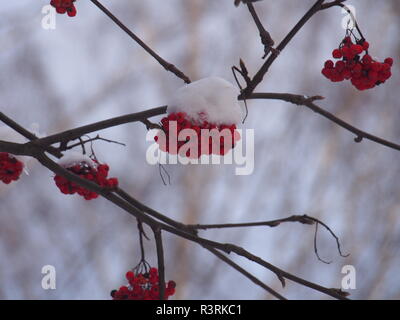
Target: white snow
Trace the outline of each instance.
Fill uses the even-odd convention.
[[[218,125],[223,124],[238,124],[243,120],[244,114],[243,110],[238,101],[237,98],[240,93],[238,89],[229,82],[224,79],[217,77],[208,77],[188,84],[178,89],[172,98],[168,106],[168,113],[179,112],[185,112],[190,119],[196,122],[201,122],[204,116],[207,121]],[[202,118],[201,113],[204,113]]]
[[[92,167],[96,167],[97,166],[95,162],[88,156],[76,151],[71,150],[71,151],[66,152],[64,155],[58,162],[59,165],[65,168],[67,168],[83,162],[88,164],[88,165]]]

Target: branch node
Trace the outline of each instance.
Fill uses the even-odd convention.
[[[363,136],[360,135],[355,138],[354,139],[355,142],[357,143],[361,143],[363,140]]]

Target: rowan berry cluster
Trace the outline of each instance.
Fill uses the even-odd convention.
[[[358,40],[354,43],[350,36],[346,36],[340,45],[338,49],[333,50],[332,55],[334,59],[340,59],[335,63],[331,60],[327,60],[322,70],[322,74],[333,82],[340,82],[346,80],[351,80],[351,83],[359,90],[364,90],[373,88],[377,85],[381,84],[391,77],[391,68],[393,64],[393,58],[386,58],[383,63],[376,61],[368,54],[369,44],[365,39]]]
[[[74,17],[77,13],[76,6],[75,8],[74,2],[77,0],[51,0],[50,5],[51,5],[55,8],[57,13],[62,14],[63,14],[67,13],[69,17]]]
[[[0,152],[0,181],[1,181],[6,184],[10,184],[13,181],[17,181],[19,178],[22,172],[24,167],[23,163],[8,153],[2,152]]]
[[[190,120],[184,112],[179,112],[175,113],[171,113],[166,117],[161,120],[163,135],[157,134],[154,140],[159,144],[162,151],[183,156],[194,158],[198,158],[202,155],[216,154],[217,155],[224,155],[235,146],[236,141],[240,140],[240,135],[236,128],[235,124],[229,125],[225,124],[217,125],[204,120],[200,120],[196,121]],[[179,134],[186,129],[191,129],[188,134],[184,134],[182,142]],[[199,119],[205,118],[200,113]],[[176,127],[176,131],[170,129]],[[203,132],[205,128],[206,133]]]
[[[150,268],[148,272],[140,273],[134,270],[126,272],[126,278],[129,283],[127,286],[123,286],[118,289],[120,290],[113,290],[111,293],[113,300],[159,300],[160,296],[159,289],[159,283],[158,268]],[[166,284],[165,295],[165,299],[167,299],[175,293],[175,289],[176,285],[174,281],[170,281]]]
[[[118,178],[107,178],[109,170],[109,166],[106,164],[99,164],[95,160],[96,166],[91,165],[85,162],[82,162],[66,168],[68,170],[81,177],[82,178],[93,182],[104,188],[114,188],[118,186]],[[81,196],[85,198],[85,200],[91,200],[97,198],[98,194],[92,191],[88,190],[65,178],[57,174],[54,178],[56,184],[62,193],[71,195],[76,193]]]

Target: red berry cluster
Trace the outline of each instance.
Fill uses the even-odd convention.
[[[224,124],[220,125],[213,124],[205,120],[194,122],[188,119],[186,113],[182,112],[175,113],[172,113],[165,117],[161,121],[162,129],[165,135],[165,139],[160,139],[160,135],[155,135],[155,141],[159,144],[162,151],[172,153],[170,154],[178,153],[179,155],[194,158],[198,158],[203,154],[209,155],[213,153],[219,155],[224,155],[231,149],[235,147],[236,141],[240,140],[240,135],[236,128],[236,124],[228,125]],[[193,138],[198,143],[193,147],[197,149],[197,154],[191,154],[191,149],[187,149],[185,152],[181,152],[181,148]],[[178,141],[179,133],[185,129],[192,129],[193,136],[187,137],[185,141]],[[223,130],[231,138],[232,144],[225,147]],[[201,136],[201,129],[213,130],[213,131],[210,131],[210,136]],[[176,132],[170,132],[170,122],[176,122]],[[215,128],[220,134],[219,139],[212,137],[213,132]],[[175,151],[170,144],[170,139],[176,146]],[[204,114],[200,114],[200,119],[205,118]],[[202,150],[203,147],[206,150]]]
[[[1,181],[6,184],[10,184],[13,181],[17,181],[19,178],[23,170],[24,164],[8,153],[2,152],[0,152],[0,181]]]
[[[80,163],[67,168],[66,169],[78,175],[82,178],[89,180],[97,184],[102,187],[114,188],[118,186],[118,178],[107,178],[109,170],[109,166],[106,164],[99,164],[96,166],[91,166],[85,162]],[[56,175],[54,179],[58,188],[59,188],[62,193],[71,195],[76,193],[81,196],[85,198],[85,200],[89,200],[97,198],[98,194],[87,189],[83,188],[75,183],[68,180],[60,175]]]
[[[340,59],[335,63],[331,60],[327,60],[322,70],[322,74],[333,82],[340,82],[346,80],[351,80],[351,83],[359,90],[363,90],[370,89],[385,82],[385,81],[391,77],[391,68],[393,64],[393,58],[386,58],[383,63],[374,60],[368,53],[369,43],[363,39],[353,42],[350,36],[346,36],[337,50],[336,48],[332,53],[333,58]],[[365,53],[362,58],[361,56],[364,51]]]
[[[67,13],[69,17],[74,17],[77,13],[76,6],[75,8],[74,2],[77,0],[51,0],[50,4],[54,7],[55,7],[57,13],[62,14],[63,14]]]
[[[137,273],[133,271],[128,271],[126,274],[126,278],[129,283],[127,286],[123,286],[118,289],[120,290],[113,290],[111,293],[113,300],[159,300],[159,279],[158,272],[157,268],[150,268],[149,272],[143,273]],[[175,293],[175,289],[176,285],[174,281],[169,281],[166,286],[165,295],[165,299],[167,299]]]

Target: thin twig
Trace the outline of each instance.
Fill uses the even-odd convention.
[[[193,234],[197,234],[197,231],[192,229],[188,226],[178,222],[168,217],[149,207],[145,205],[126,192],[122,189],[120,188],[116,188],[114,192],[118,195],[128,203],[145,212],[151,216],[163,222],[176,228],[181,229]]]
[[[264,54],[263,59],[267,56],[273,47],[275,43],[270,34],[264,27],[260,20],[256,11],[253,4],[250,2],[246,4],[251,14],[259,32],[260,37],[261,41],[264,46]]]
[[[276,52],[271,52],[269,57],[258,71],[253,78],[251,82],[244,90],[240,95],[239,98],[249,97],[255,89],[259,83],[263,80],[264,76],[267,72],[272,64],[278,56],[278,53],[282,51],[287,45],[301,29],[313,16],[313,15],[319,11],[324,0],[317,0],[313,6],[312,6],[287,35],[276,48]]]
[[[321,5],[321,9],[319,10],[325,10],[330,8],[334,6],[338,6],[339,4],[344,2],[348,0],[336,0],[334,1],[330,1],[332,2],[325,3]]]
[[[282,223],[289,222],[299,222],[303,224],[307,224],[312,225],[315,221],[310,217],[306,215],[292,215],[292,216],[285,218],[268,221],[259,222],[241,223],[216,224],[200,224],[188,225],[188,227],[195,229],[200,229],[204,230],[209,229],[234,228],[241,227],[248,227],[263,226],[276,227]]]
[[[84,149],[84,145],[87,143],[91,143],[98,140],[116,144],[123,146],[126,146],[126,144],[116,141],[108,139],[103,138],[98,135],[96,137],[87,139],[88,140],[84,140],[80,138],[79,138],[81,141],[74,144],[70,145],[66,147],[61,147],[59,148],[61,151],[70,150],[78,146],[82,146]]]
[[[148,239],[143,229],[143,224],[138,218],[137,222],[137,226],[139,231],[139,241],[141,253],[141,260],[139,261],[145,261],[145,254],[143,238],[144,236]]]
[[[99,1],[95,0],[89,0],[104,13],[116,24],[135,41],[161,65],[167,70],[171,72],[181,79],[186,83],[191,83],[190,79],[181,71],[174,65],[168,62],[162,58],[136,35],[114,15],[103,5]]]
[[[166,113],[167,106],[163,106],[161,107],[155,108],[140,112],[134,113],[112,118],[87,125],[68,130],[33,141],[32,143],[47,145],[49,145],[60,142],[66,142],[74,140],[86,134],[117,126],[123,124],[135,122],[141,122],[145,119],[156,116],[161,115]]]
[[[314,242],[314,250],[316,257],[317,255],[318,260],[326,264],[330,264],[333,262],[331,261],[327,261],[322,259],[319,254],[318,251],[317,243],[317,239],[318,227],[319,223],[316,223],[315,225]]]
[[[287,300],[286,298],[267,285],[247,271],[234,262],[225,255],[217,250],[211,247],[207,246],[204,247],[220,259],[245,276],[253,282],[268,292],[275,297],[280,300]]]
[[[359,32],[359,36],[360,35],[362,40],[365,40],[365,38],[363,34],[355,17],[352,11],[345,5],[339,1],[336,5],[343,8],[343,9],[347,11],[351,18],[357,31]]]
[[[323,226],[331,235],[331,236],[335,238],[337,246],[338,251],[341,257],[347,257],[351,254],[343,254],[341,248],[339,237],[333,232],[329,226],[320,220],[313,217],[307,217],[311,220],[314,221],[317,225],[319,224]]]
[[[371,134],[357,128],[353,126],[329,112],[318,106],[313,101],[318,100],[324,99],[324,97],[318,96],[309,97],[307,96],[284,93],[253,93],[246,99],[270,99],[281,100],[289,102],[297,105],[301,105],[305,106],[336,124],[352,133],[356,135],[355,142],[360,143],[364,139],[366,139],[377,143],[396,150],[400,150],[400,145]]]
[[[159,296],[160,300],[165,300],[165,272],[164,253],[161,230],[160,228],[154,228],[153,230],[155,238],[157,254],[158,267],[159,281]]]
[[[197,224],[187,225],[187,226],[196,230],[220,229],[244,227],[257,227],[261,226],[276,227],[283,223],[290,222],[297,222],[310,225],[316,224],[316,228],[314,236],[314,250],[317,257],[321,262],[328,263],[321,259],[318,252],[317,247],[317,236],[318,224],[321,224],[332,236],[335,240],[337,245],[338,251],[341,257],[348,257],[350,254],[343,254],[341,250],[340,240],[332,230],[324,223],[318,219],[307,215],[292,215],[292,216],[285,218],[267,221],[258,222],[242,223],[215,224]]]
[[[10,118],[4,114],[5,113],[0,112],[0,121],[1,121],[8,126],[20,134],[27,139],[31,141],[32,140],[38,140],[38,137],[34,134],[20,125]],[[61,157],[63,155],[57,149],[50,146],[44,146],[44,149],[50,153],[57,157]]]

